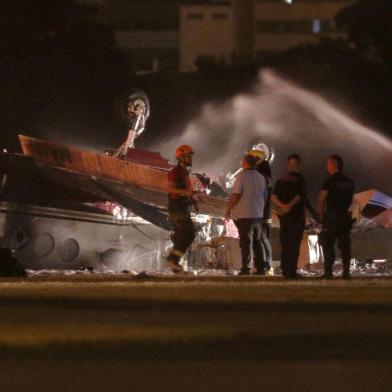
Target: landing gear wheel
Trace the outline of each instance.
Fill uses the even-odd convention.
[[[135,122],[140,115],[144,118],[143,124],[142,128],[135,129],[136,135],[137,137],[143,132],[145,123],[150,115],[150,104],[149,100],[147,96],[142,90],[138,89],[131,89],[126,93],[125,98],[122,104],[121,109],[121,115],[122,119],[125,123],[129,129],[134,129]]]

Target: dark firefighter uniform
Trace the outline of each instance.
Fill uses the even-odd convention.
[[[283,276],[289,279],[293,279],[297,277],[297,266],[300,250],[301,243],[305,226],[305,204],[307,199],[306,194],[306,183],[304,178],[301,173],[293,171],[279,179],[276,183],[273,192],[281,202],[288,204],[296,195],[300,196],[300,201],[288,212],[284,214],[278,214],[280,225],[281,261],[281,265]]]
[[[323,230],[321,234],[321,242],[324,254],[325,272],[326,277],[332,277],[333,266],[335,259],[335,241],[337,241],[339,249],[341,253],[343,268],[343,277],[349,277],[350,273],[351,247],[351,239],[350,237],[352,225],[352,217],[349,208],[352,202],[354,191],[354,182],[341,172],[336,172],[325,180],[321,190],[328,191],[326,201],[326,210],[323,219]]]
[[[189,210],[192,203],[192,198],[169,193],[169,203],[168,205],[169,217],[174,229],[174,233],[172,237],[173,246],[168,257],[168,260],[178,264],[181,258],[193,241],[195,237],[195,231]],[[177,165],[168,173],[168,181],[174,184],[177,189],[192,189],[188,171],[179,165]]]

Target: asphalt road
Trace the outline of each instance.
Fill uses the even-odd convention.
[[[141,279],[115,276],[92,276],[86,277],[43,277],[33,279],[0,281],[0,386],[2,391],[256,391],[390,391],[392,374],[392,279],[355,279],[350,282],[337,281],[325,282],[309,279],[299,282],[284,282],[279,279],[259,278],[162,278]]]

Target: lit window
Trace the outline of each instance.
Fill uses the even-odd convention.
[[[321,21],[318,19],[314,19],[312,23],[312,32],[316,34],[321,32]]]

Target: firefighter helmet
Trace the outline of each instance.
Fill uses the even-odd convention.
[[[264,151],[253,149],[255,150],[251,150],[246,154],[255,158],[260,162],[266,159],[266,153],[265,155]]]
[[[181,159],[184,155],[190,155],[194,153],[192,147],[188,145],[182,145],[178,147],[176,151],[176,157],[177,159]]]

